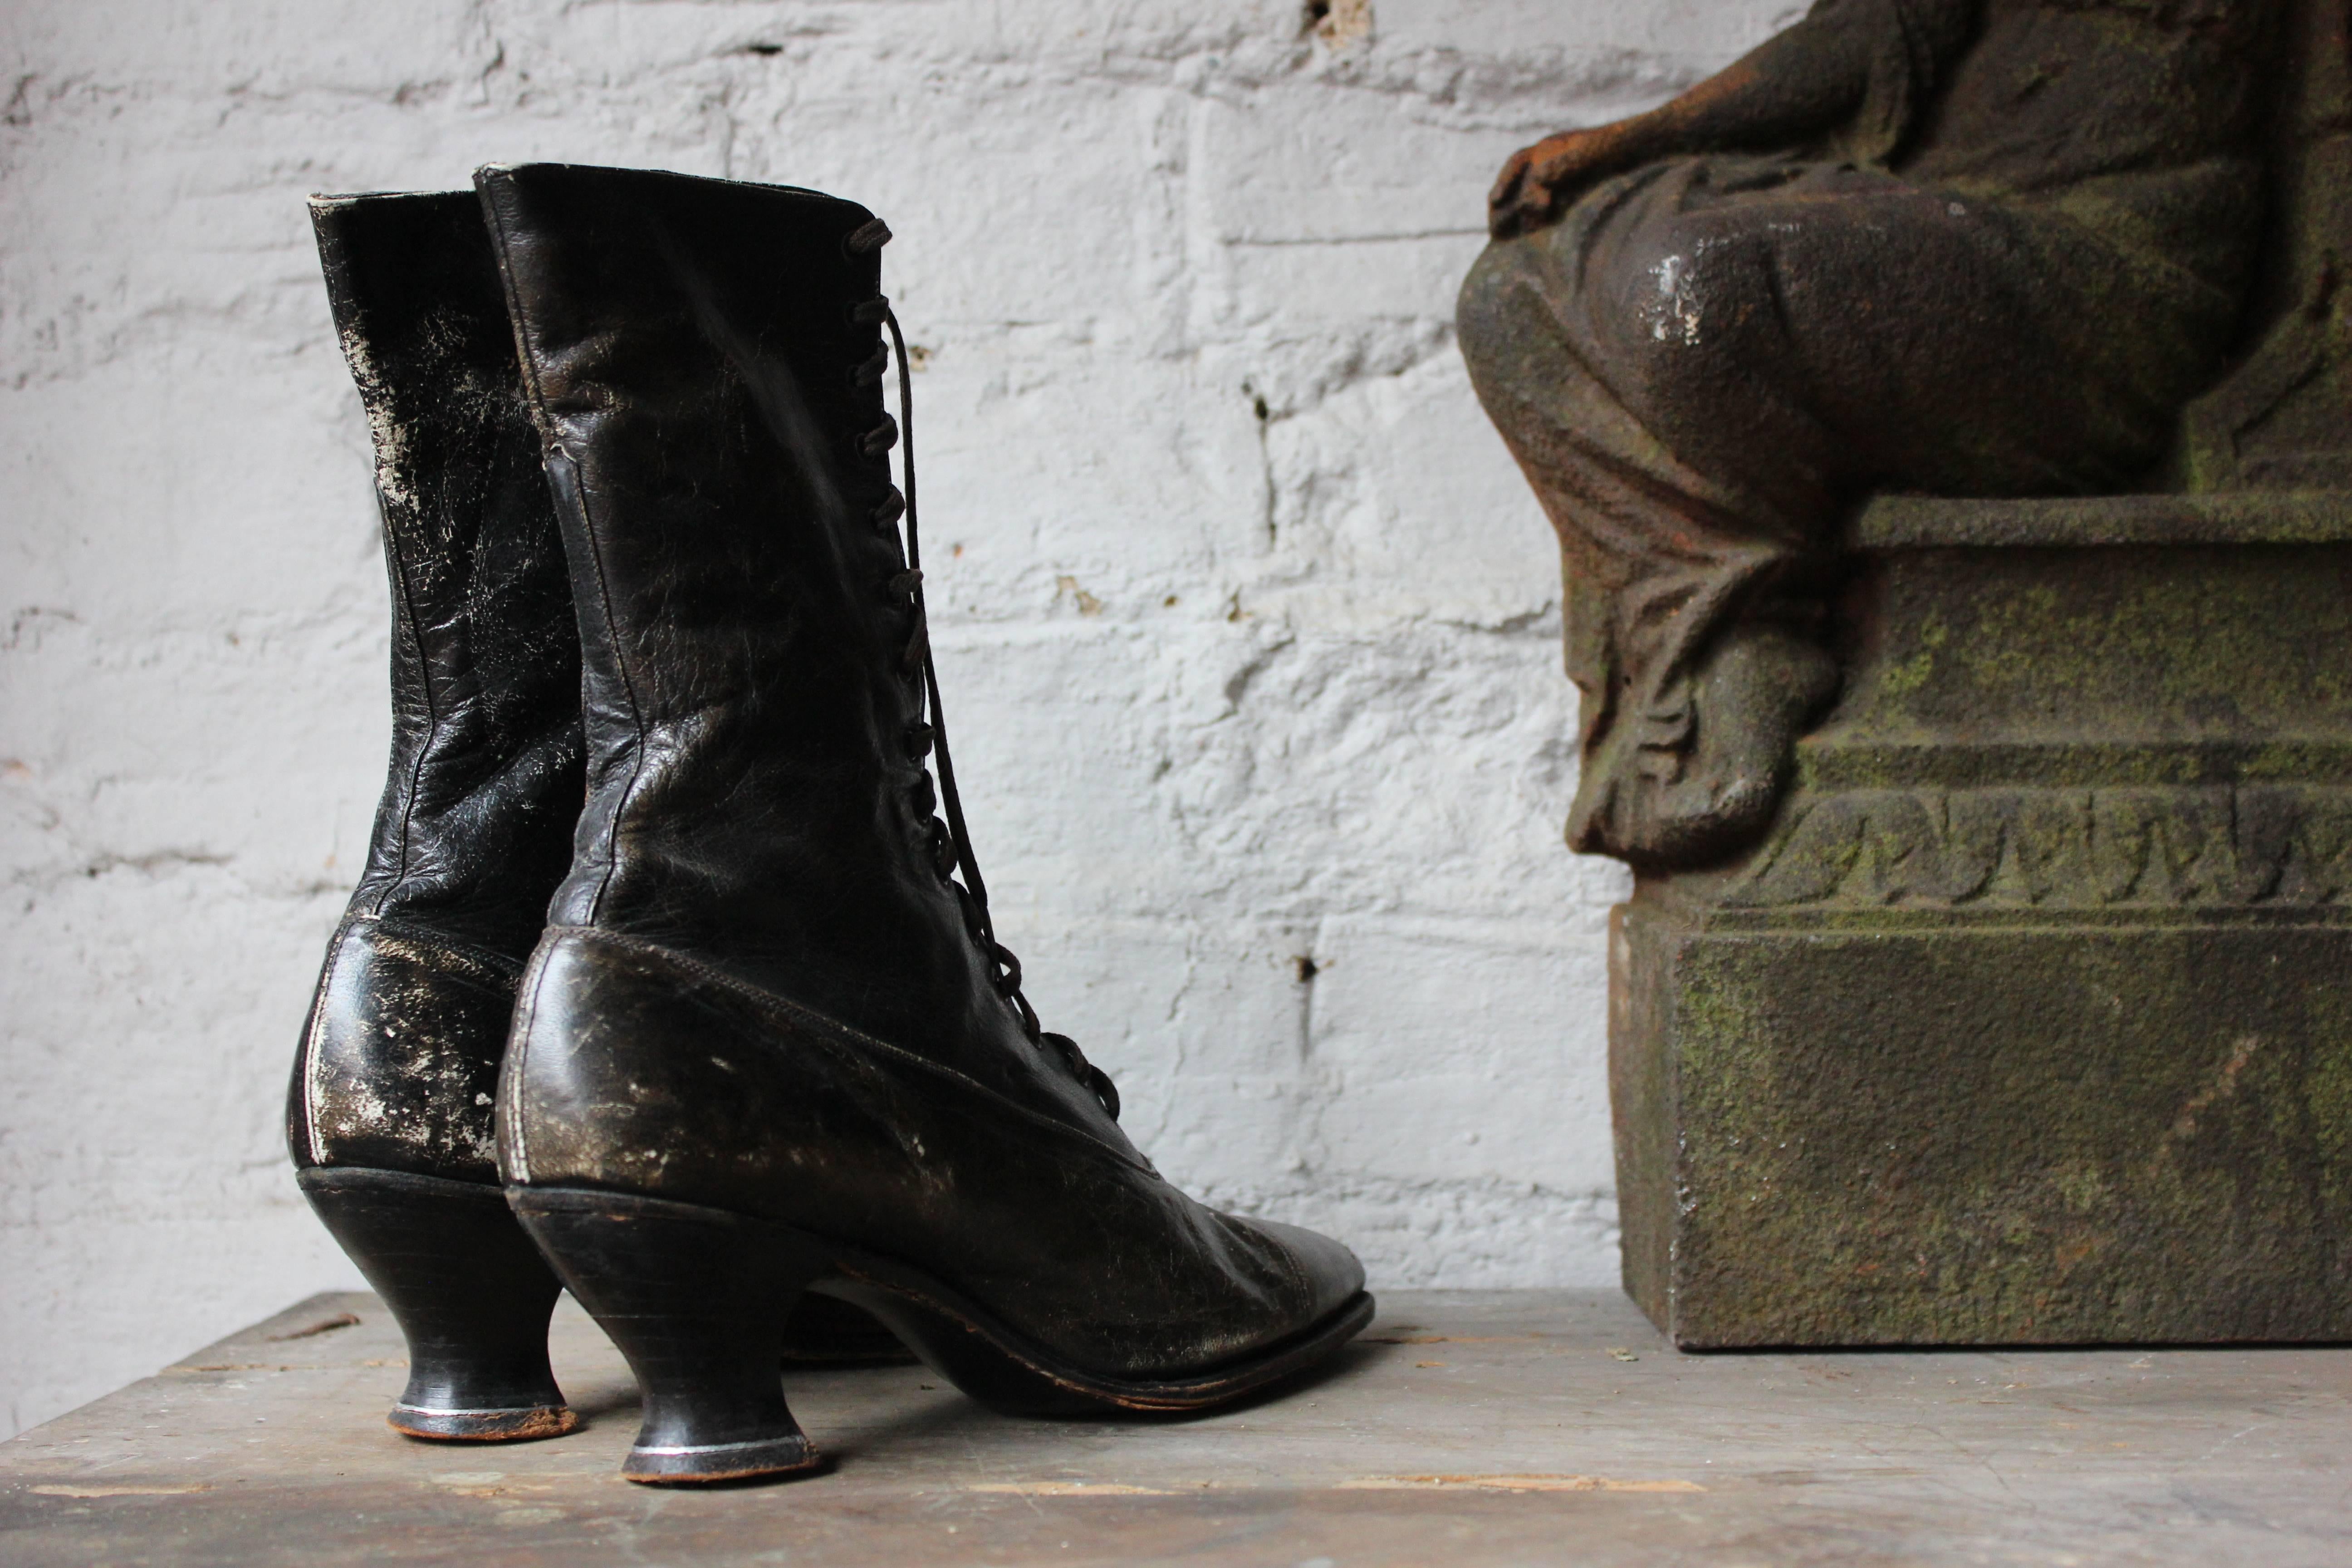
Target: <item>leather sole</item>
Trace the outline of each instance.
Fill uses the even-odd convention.
[[[1376,1307],[1370,1293],[1360,1291],[1317,1325],[1244,1360],[1181,1379],[1126,1379],[1093,1373],[1053,1354],[947,1286],[896,1261],[845,1248],[836,1252],[837,1275],[817,1282],[812,1289],[851,1301],[884,1323],[922,1360],[974,1398],[1004,1414],[1037,1416],[1077,1416],[1121,1413],[1179,1414],[1221,1406],[1289,1378],[1318,1363],[1369,1325]]]
[[[628,1479],[652,1484],[690,1484],[809,1473],[824,1462],[787,1408],[777,1371],[778,1329],[801,1294],[813,1289],[864,1308],[962,1391],[998,1409],[1032,1415],[1198,1411],[1232,1402],[1299,1373],[1360,1331],[1374,1312],[1371,1296],[1361,1291],[1308,1330],[1243,1360],[1177,1379],[1131,1379],[1092,1373],[1054,1354],[924,1271],[772,1223],[714,1208],[604,1190],[550,1186],[508,1188],[511,1207],[571,1289],[627,1357],[646,1401],[645,1422],[622,1471]]]

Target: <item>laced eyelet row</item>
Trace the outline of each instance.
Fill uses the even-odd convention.
[[[988,964],[992,987],[1013,1008],[1028,1040],[1060,1056],[1071,1074],[1089,1089],[1115,1121],[1121,1106],[1115,1083],[1066,1036],[1045,1031],[1021,989],[1023,972],[1019,958],[995,939],[985,887],[972,851],[950,753],[936,669],[928,637],[916,504],[910,368],[903,333],[886,296],[877,295],[849,309],[853,324],[887,326],[891,342],[852,372],[853,384],[860,391],[879,386],[891,353],[897,358],[899,411],[858,438],[858,450],[868,458],[884,458],[893,445],[901,445],[904,488],[893,488],[871,513],[876,531],[896,537],[903,517],[905,568],[879,584],[885,602],[907,611],[911,624],[898,667],[899,678],[918,687],[917,702],[930,717],[909,721],[902,731],[908,759],[918,766],[918,783],[909,788],[908,803],[916,820],[928,819],[927,852],[938,878],[953,890],[968,935]],[[886,223],[875,218],[845,237],[844,251],[852,257],[871,254],[892,237]],[[938,785],[919,766],[926,755],[937,760]],[[944,806],[944,820],[933,810]]]

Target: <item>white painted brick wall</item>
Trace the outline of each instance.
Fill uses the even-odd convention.
[[[560,157],[811,184],[863,200],[894,225],[887,281],[929,363],[917,380],[940,651],[983,861],[1040,1007],[1119,1077],[1139,1142],[1207,1198],[1328,1227],[1360,1248],[1377,1285],[1603,1283],[1615,1275],[1603,1046],[1603,917],[1622,881],[1559,843],[1573,769],[1553,550],[1538,512],[1475,405],[1450,336],[1453,289],[1480,245],[1481,195],[1503,155],[1546,130],[1615,117],[1716,68],[1769,30],[1789,0],[1373,0],[1369,37],[1317,39],[1296,0],[12,0],[0,24],[0,1433],[47,1418],[310,1289],[357,1283],[297,1197],[278,1135],[280,1088],[314,966],[359,860],[383,760],[386,620],[362,417],[333,345],[301,199],[308,192],[461,186],[477,162]]]

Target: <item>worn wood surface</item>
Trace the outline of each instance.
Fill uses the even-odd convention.
[[[623,1483],[615,1469],[636,1422],[635,1390],[621,1361],[568,1300],[556,1319],[555,1365],[586,1426],[555,1442],[477,1447],[403,1441],[382,1420],[403,1378],[397,1332],[370,1296],[321,1296],[0,1447],[0,1563],[309,1564],[394,1559],[406,1563],[875,1564],[1179,1562],[1302,1568],[1540,1563],[1594,1564],[2251,1564],[2276,1568],[2352,1563],[2352,1351],[2315,1348],[1686,1355],[1673,1352],[1615,1292],[1391,1293],[1370,1336],[1318,1384],[1205,1420],[1053,1423],[997,1418],[912,1366],[793,1374],[794,1408],[837,1464],[831,1473],[787,1484],[716,1491],[653,1490]]]

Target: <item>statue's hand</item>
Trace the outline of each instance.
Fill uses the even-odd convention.
[[[1612,126],[1559,133],[1519,151],[1507,160],[1489,195],[1489,227],[1494,238],[1511,238],[1555,222],[1577,196],[1601,179],[1621,171],[1622,148]]]

